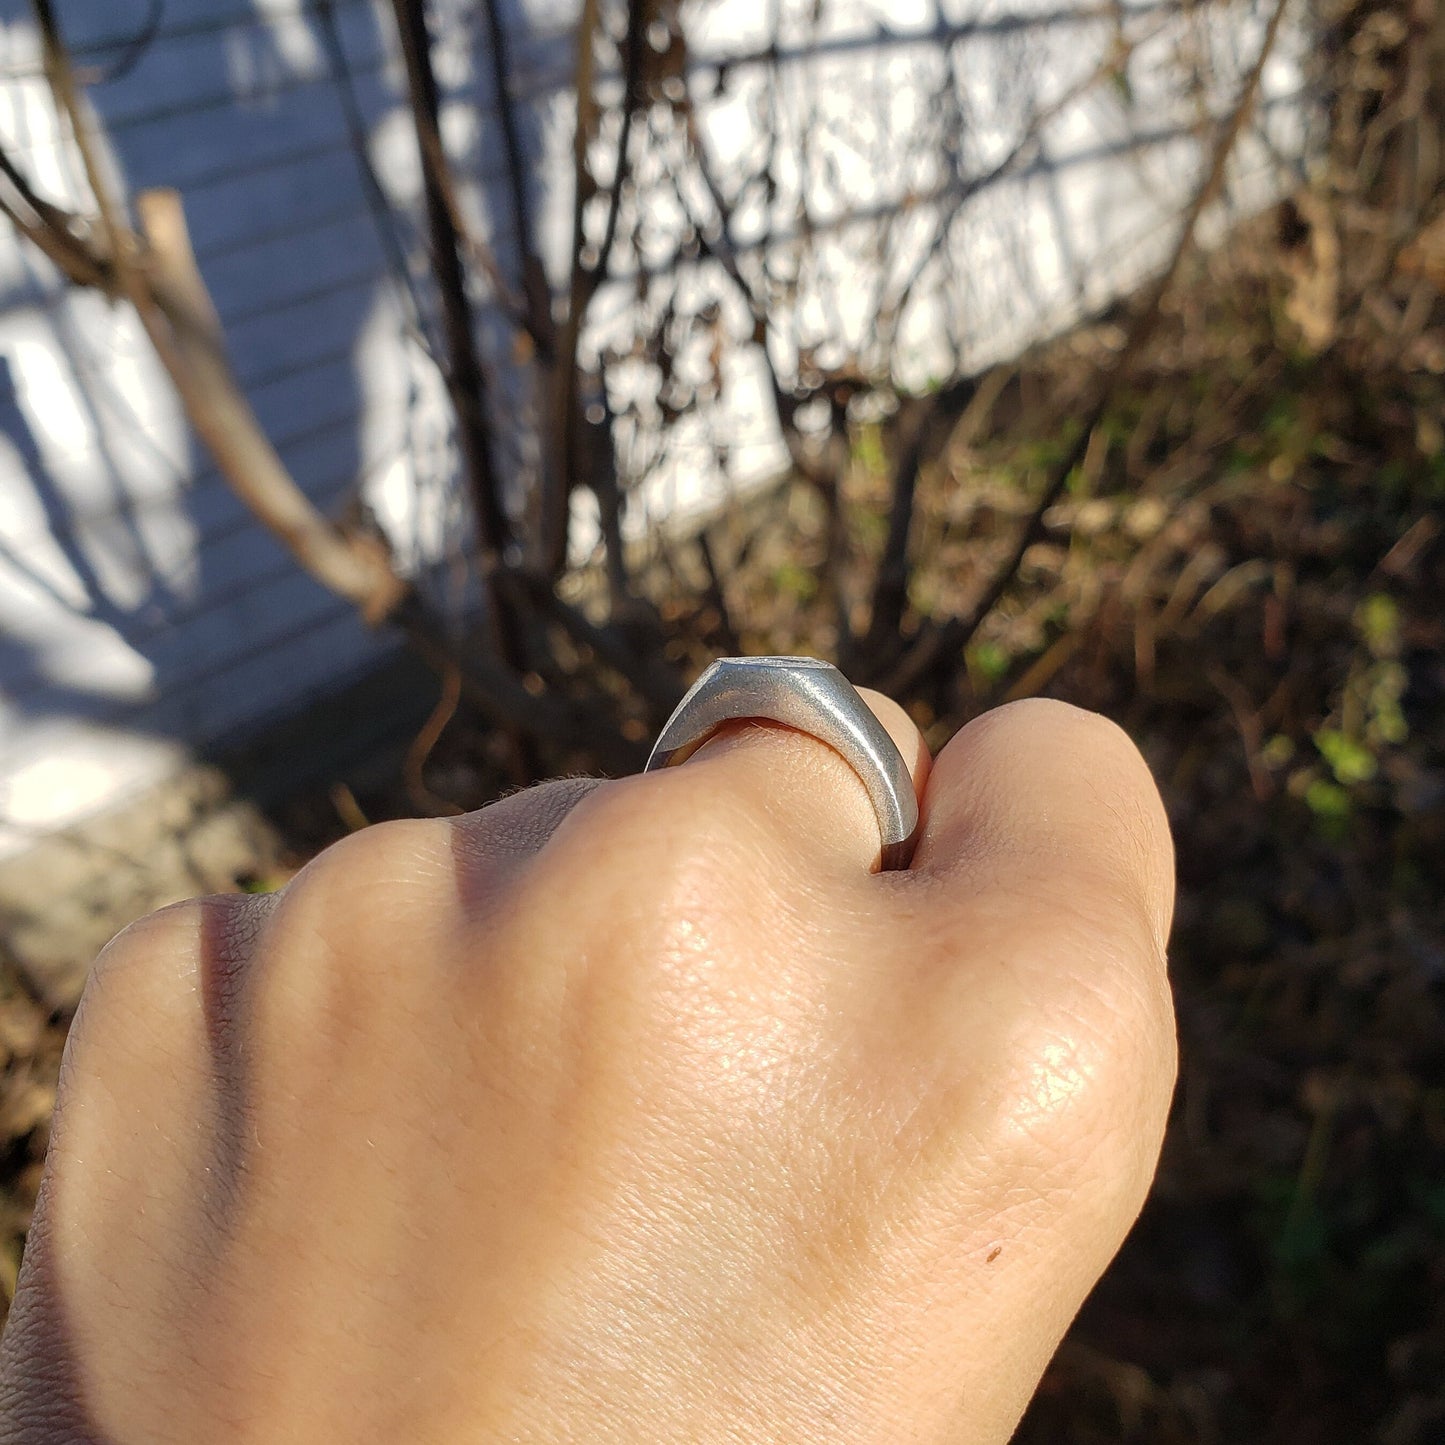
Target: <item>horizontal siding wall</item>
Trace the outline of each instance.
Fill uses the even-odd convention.
[[[138,326],[95,296],[67,293],[43,262],[8,233],[0,237],[0,767],[0,852],[118,800],[175,768],[191,751],[237,737],[372,667],[393,643],[371,633],[346,605],[312,582],[253,520],[192,441]],[[261,421],[302,488],[328,513],[368,500],[397,521],[416,495],[431,500],[430,536],[409,538],[403,514],[396,539],[422,569],[445,554],[437,517],[455,516],[449,429],[434,370],[407,337],[406,289],[396,259],[421,254],[406,205],[419,186],[386,10],[363,0],[333,0],[329,29],[321,4],[167,0],[157,31],[142,43],[150,0],[69,0],[60,10],[77,63],[96,75],[88,94],[126,189],[171,185],[182,193],[197,258],[220,313],[236,370]],[[82,194],[58,136],[26,5],[0,11],[0,133],[45,195],[75,205]],[[566,76],[555,64],[567,16],[515,14],[521,80],[545,94]],[[379,212],[358,162],[353,119],[399,207]],[[487,106],[490,96],[473,84],[452,103]],[[456,16],[449,23],[458,48],[474,41]]]
[[[443,391],[418,335],[430,334],[415,147],[386,5],[370,0],[166,0],[150,33],[151,0],[66,0],[60,12],[120,185],[181,191],[198,260],[221,316],[237,374],[295,479],[322,509],[368,508],[415,576],[445,579],[467,533]],[[390,645],[302,573],[244,509],[191,438],[162,371],[126,309],[65,288],[43,260],[7,232],[0,235],[0,855],[127,797],[200,750],[240,736],[373,666]],[[885,160],[893,111],[928,106],[928,67],[944,45],[977,84],[979,115],[995,104],[997,136],[978,122],[970,143],[1005,146],[1026,72],[1057,88],[1105,54],[1119,13],[1146,27],[1161,5],[1061,12],[1024,0],[966,5],[833,0],[811,24],[812,5],[788,2],[777,37],[753,0],[725,0],[695,10],[690,67],[704,131],[720,158],[748,150],[748,101],[767,77],[816,97],[820,143],[861,122]],[[1157,63],[1145,52],[1132,111],[1092,101],[1062,108],[1038,154],[973,211],[955,241],[971,273],[966,363],[974,366],[1046,335],[1138,282],[1168,244],[1169,226],[1199,167],[1198,117],[1179,114],[1163,77],[1172,32],[1161,27]],[[570,236],[574,0],[508,0],[509,94],[520,119],[541,248],[559,291],[565,284]],[[443,125],[471,223],[512,276],[519,264],[480,4],[443,0],[430,6],[444,96]],[[699,505],[782,464],[756,356],[738,353],[722,414],[683,424],[672,457],[638,493],[630,524]],[[812,302],[833,304],[844,337],[870,322],[850,300],[865,293],[857,236],[878,218],[906,209],[917,219],[958,199],[888,165],[854,161],[810,196],[820,259]],[[74,156],[60,142],[27,5],[0,0],[0,136],[45,196],[84,209]],[[525,380],[514,373],[510,336],[481,288],[484,354],[497,403],[502,459],[526,486]],[[1277,154],[1300,156],[1306,143],[1297,38],[1267,75],[1264,123]],[[1248,5],[1228,5],[1210,37],[1222,54],[1219,97],[1226,100],[1256,46],[1263,18]],[[594,354],[618,335],[633,288],[626,265],[598,300],[585,343]],[[1277,165],[1258,143],[1236,175],[1239,196],[1259,202],[1280,184]],[[797,218],[758,212],[738,228],[737,247],[787,246]],[[926,315],[903,338],[921,373],[938,352]]]

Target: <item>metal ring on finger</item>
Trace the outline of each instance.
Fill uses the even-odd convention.
[[[880,831],[881,870],[906,869],[911,859],[920,817],[910,769],[886,729],[844,676],[831,664],[809,657],[719,658],[704,671],[665,724],[643,770],[653,771],[683,762],[729,721],[755,719],[777,722],[813,736],[837,752],[859,777],[870,798]]]

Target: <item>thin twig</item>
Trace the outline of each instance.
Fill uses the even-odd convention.
[[[460,670],[453,666],[443,671],[442,690],[437,703],[408,750],[403,767],[403,774],[409,795],[418,808],[435,816],[459,816],[466,810],[437,794],[425,782],[425,766],[442,735],[456,713],[461,699],[462,680]]]
[[[524,307],[507,282],[491,249],[473,230],[463,210],[440,131],[438,93],[430,60],[431,42],[426,20],[425,0],[392,0],[412,102],[413,123],[418,142],[429,211],[433,204],[443,209],[454,237],[453,245],[464,252],[468,261],[486,276],[500,305],[517,320],[522,320]]]
[[[1122,379],[1158,323],[1162,302],[1189,251],[1200,216],[1221,187],[1230,155],[1256,100],[1264,69],[1277,39],[1289,0],[1277,0],[1256,60],[1217,141],[1208,171],[1184,214],[1177,242],[1166,266],[1146,294],[1113,361],[1096,383],[1096,397],[1074,439],[1049,471],[1041,495],[1007,558],[968,615],[934,626],[922,635],[884,682],[887,691],[910,692],[928,674],[968,645],[981,623],[1012,584],[1028,548],[1040,537],[1044,516],[1062,494],[1071,474],[1087,454],[1094,432],[1112,406]]]
[[[960,419],[978,389],[978,379],[967,376],[945,386],[928,399],[923,415],[916,419],[895,464],[888,532],[876,574],[869,626],[865,646],[870,651],[896,633],[905,608],[911,571],[909,548],[917,484],[925,456],[941,445],[935,438]]]
[[[432,64],[431,43],[422,0],[392,0],[408,79],[414,125],[422,158],[424,190],[432,262],[441,305],[447,350],[446,383],[457,421],[460,449],[473,505],[479,565],[486,602],[484,623],[492,650],[509,670],[519,675],[527,670],[526,628],[497,579],[513,536],[493,455],[485,379],[477,348],[475,321],[460,260],[455,188],[439,134],[439,93]],[[518,782],[528,782],[538,774],[537,760],[526,729],[508,729],[512,773]]]
[[[645,758],[645,752],[623,734],[597,707],[545,693],[539,696],[528,691],[514,672],[476,648],[461,654],[447,642],[414,594],[405,599],[391,619],[405,634],[418,653],[439,675],[454,667],[460,675],[462,694],[486,717],[505,730],[525,732],[561,750],[591,755],[605,771],[616,773],[634,772]]]
[[[498,0],[485,0],[495,106],[500,119],[505,160],[522,271],[523,298],[522,323],[532,339],[538,361],[544,368],[554,364],[557,343],[551,310],[551,292],[541,260],[537,253],[527,189],[528,168],[524,162],[510,85],[509,43]]]
[[[1262,758],[1263,734],[1259,711],[1255,706],[1247,690],[1216,663],[1207,669],[1207,678],[1227,701],[1233,714],[1240,737],[1253,792],[1257,803],[1267,803],[1275,794],[1276,786]]]
[[[868,665],[896,640],[904,612],[912,569],[910,547],[918,480],[924,463],[950,447],[960,432],[971,435],[982,426],[1008,381],[1017,373],[1013,367],[999,365],[980,378],[967,377],[942,388],[930,398],[923,416],[917,420],[896,463],[888,534],[877,571],[870,623],[861,662]]]
[[[79,217],[37,196],[24,176],[4,149],[0,146],[0,170],[15,194],[10,198],[0,188],[0,209],[22,235],[44,253],[66,279],[76,285],[98,289],[111,296],[118,295],[118,283],[112,263],[80,236],[83,223]]]
[[[314,0],[331,75],[337,91],[350,144],[368,206],[391,273],[401,293],[408,322],[423,350],[439,368],[442,364],[439,350],[431,335],[424,306],[397,227],[396,216],[370,158],[365,118],[357,95],[355,79],[336,18],[334,0]]]
[[[136,201],[146,242],[143,278],[139,267],[128,287],[141,320],[186,409],[186,413],[234,491],[307,570],[331,590],[355,603],[373,624],[386,616],[408,591],[408,584],[396,574],[379,540],[344,534],[325,518],[299,488],[256,419],[231,370],[215,309],[195,264],[179,196],[175,191],[142,192]]]
[[[717,564],[707,532],[705,528],[698,532],[696,541],[706,570],[708,580],[704,592],[705,599],[718,616],[717,630],[726,653],[735,656],[742,654],[743,648],[726,599],[723,577]]]
[[[336,782],[329,791],[329,798],[338,816],[349,832],[355,833],[363,830],[371,825],[371,821],[360,806],[351,788],[345,782]]]
[[[1050,124],[1117,72],[1117,67],[1135,51],[1163,32],[1164,20],[1111,50],[1100,64],[1030,116],[1024,130],[1007,153],[983,173],[963,179],[940,200],[948,208],[936,217],[932,242],[921,249],[918,260],[891,300],[881,303],[877,310],[884,328],[892,333],[927,266],[965,205],[984,192],[1017,175],[1030,160],[1041,159],[1044,132]]]
[[[73,133],[101,218],[106,264],[97,259],[89,269],[114,277],[114,289],[130,300],[192,423],[238,495],[310,573],[359,607],[370,621],[379,621],[399,603],[408,586],[394,571],[383,547],[372,538],[344,535],[316,511],[275,452],[235,380],[226,354],[214,306],[197,269],[179,198],[175,191],[147,191],[139,199],[144,251],[111,189],[86,119],[78,85],[50,0],[34,0],[52,91]],[[33,190],[11,165],[6,173],[22,194],[33,198]]]
[[[555,378],[549,403],[549,454],[541,476],[538,521],[537,550],[540,569],[547,577],[556,577],[565,566],[575,465],[574,416],[577,410],[578,389],[575,362],[585,284],[583,260],[586,207],[596,189],[588,162],[588,150],[596,120],[597,105],[594,87],[597,39],[601,31],[601,0],[583,0],[577,31],[574,91],[576,111],[573,135],[573,213],[571,265],[567,307],[558,349],[560,372]]]
[[[599,0],[585,0],[579,28],[576,79],[577,112],[573,150],[574,186],[572,267],[567,312],[559,345],[552,425],[557,451],[554,466],[549,470],[541,517],[542,569],[553,577],[565,566],[572,493],[586,479],[583,474],[584,431],[580,395],[580,342],[587,311],[608,273],[617,230],[622,194],[628,171],[633,119],[642,102],[642,64],[646,46],[647,0],[630,0],[624,54],[624,86],[618,144],[604,234],[592,265],[583,264],[586,251],[585,216],[587,204],[598,189],[587,157],[600,113],[596,96],[596,41],[602,30]],[[621,557],[621,538],[615,531],[604,540]]]
[[[558,597],[548,580],[531,571],[516,568],[499,574],[499,582],[520,598],[525,597],[539,612],[555,621],[579,644],[586,647],[630,685],[661,721],[675,708],[684,690],[675,672],[662,660],[660,646],[639,650],[620,624],[596,624],[578,608]]]
[[[795,471],[814,486],[826,489],[825,476],[803,446],[794,419],[807,396],[799,396],[784,387],[769,349],[771,322],[769,309],[741,271],[732,239],[732,209],[717,180],[690,100],[683,102],[688,147],[717,215],[718,240],[709,240],[706,227],[696,216],[678,177],[674,178],[675,195],[694,228],[700,255],[715,260],[747,308],[753,326],[750,339],[764,363],[769,379],[768,391],[777,424]]]

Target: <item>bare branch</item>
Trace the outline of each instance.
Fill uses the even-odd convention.
[[[500,305],[519,322],[524,322],[524,307],[507,281],[490,247],[475,234],[462,207],[439,129],[439,102],[431,60],[431,42],[425,15],[425,0],[393,0],[393,10],[398,30],[412,104],[413,123],[420,153],[429,218],[434,205],[443,212],[453,236],[453,249],[460,248],[471,263],[486,276]]]
[[[764,361],[769,381],[769,393],[777,423],[794,468],[806,481],[823,488],[826,478],[804,448],[794,421],[803,399],[783,385],[768,345],[771,325],[768,308],[741,270],[731,236],[732,210],[718,182],[690,101],[684,112],[689,149],[717,215],[717,241],[708,239],[706,222],[696,216],[680,185],[675,187],[678,199],[695,228],[701,253],[716,261],[746,306],[752,323],[751,341]]]
[[[230,370],[213,304],[196,267],[179,197],[174,191],[151,191],[138,198],[146,246],[142,247],[111,190],[84,113],[78,86],[49,0],[34,0],[50,85],[70,127],[102,219],[104,254],[88,251],[63,212],[42,202],[8,158],[4,174],[37,217],[46,255],[75,263],[64,268],[71,280],[89,279],[129,298],[179,394],[188,417],[237,494],[309,572],[331,590],[355,603],[370,621],[378,621],[395,607],[407,589],[376,539],[344,536],[317,511],[297,486],[266,437]]]
[[[939,197],[939,210],[931,243],[921,248],[917,260],[905,278],[894,288],[893,295],[878,305],[879,330],[891,340],[904,311],[929,262],[966,204],[987,190],[1020,174],[1030,162],[1041,157],[1045,129],[1084,97],[1117,74],[1119,68],[1136,49],[1161,33],[1166,22],[1162,20],[1133,37],[1118,36],[1116,44],[1095,68],[1059,93],[1051,102],[1035,111],[1014,144],[993,166],[968,180],[957,179],[952,187]],[[952,51],[948,56],[951,74]]]
[[[314,0],[323,44],[336,89],[363,192],[374,219],[378,238],[386,254],[410,327],[421,349],[440,368],[442,364],[415,277],[408,263],[392,207],[370,158],[368,148],[367,121],[357,93],[356,81],[336,17],[336,0]]]
[[[585,279],[582,257],[585,243],[585,209],[596,189],[588,162],[588,151],[598,118],[595,91],[596,47],[601,25],[600,0],[584,0],[577,28],[577,53],[574,84],[576,112],[573,139],[573,231],[568,304],[558,351],[561,372],[555,379],[548,411],[550,449],[542,475],[539,502],[537,549],[541,572],[554,578],[565,565],[575,466],[574,416],[577,410],[578,384],[575,363]]]
[[[601,31],[600,0],[585,0],[579,28],[576,76],[576,120],[573,149],[574,189],[572,265],[567,313],[558,350],[558,366],[552,412],[552,433],[557,449],[554,465],[548,470],[541,512],[541,549],[543,570],[554,577],[565,566],[571,496],[584,479],[584,434],[580,395],[580,339],[588,308],[607,275],[616,236],[622,193],[627,178],[633,119],[642,102],[642,63],[646,42],[647,0],[629,0],[624,62],[624,89],[619,122],[619,138],[604,233],[594,263],[586,263],[585,208],[598,189],[589,164],[589,150],[601,116],[596,94],[596,43]],[[621,559],[621,537],[613,527],[605,539],[610,552]],[[600,498],[605,516],[615,516],[617,498]]]
[[[463,234],[457,225],[459,210],[438,127],[439,100],[422,0],[393,0],[407,73],[414,125],[421,154],[426,209],[432,261],[442,310],[447,349],[446,381],[458,421],[459,438],[484,560],[500,557],[511,536],[491,451],[491,440],[485,412],[485,382],[476,346],[474,321],[458,250]]]
[[[345,533],[323,517],[294,481],[251,410],[231,370],[217,313],[196,264],[178,192],[157,189],[136,197],[142,234],[133,232],[111,190],[83,120],[79,90],[47,0],[35,0],[47,23],[48,68],[57,103],[64,108],[77,142],[88,154],[87,173],[107,229],[102,237],[91,236],[79,218],[40,197],[18,166],[0,149],[0,207],[72,282],[123,296],[132,304],[186,411],[188,419],[230,485],[256,518],[284,544],[307,573],[333,592],[353,602],[370,622],[386,620],[401,629],[420,653],[445,676],[457,675],[464,694],[512,737],[519,781],[534,775],[528,739],[539,738],[623,772],[638,766],[640,750],[597,708],[598,698],[567,699],[533,695],[523,684],[515,663],[503,654],[457,653],[406,580],[396,573],[381,539]],[[494,627],[511,600],[496,590],[487,622]]]
[[[914,419],[895,464],[892,501],[889,514],[889,529],[876,575],[868,633],[865,648],[877,648],[897,632],[905,607],[910,570],[909,546],[917,483],[925,459],[942,448],[946,439],[941,434],[951,430],[979,391],[979,379],[966,376],[942,388],[927,399],[922,414]]]
[[[1256,60],[1217,139],[1208,170],[1184,214],[1175,246],[1168,262],[1137,308],[1123,345],[1095,385],[1095,398],[1074,441],[1050,468],[1042,492],[1009,555],[969,614],[934,627],[923,634],[883,683],[888,692],[909,691],[938,666],[967,646],[983,621],[1011,585],[1026,552],[1040,534],[1044,516],[1062,494],[1071,473],[1084,459],[1096,430],[1114,402],[1120,382],[1158,323],[1162,302],[1190,248],[1201,214],[1221,188],[1233,148],[1256,102],[1265,66],[1274,48],[1289,0],[1277,0]]]
[[[724,651],[731,655],[741,655],[743,648],[726,597],[723,576],[718,566],[707,532],[705,528],[697,533],[697,542],[708,578],[704,595],[706,600],[718,615],[717,630],[722,639]]]
[[[41,36],[45,69],[50,87],[70,128],[100,214],[107,251],[123,278],[126,264],[125,239],[128,227],[123,211],[111,196],[109,185],[94,144],[94,138],[87,123],[79,91],[50,0],[32,0]]]
[[[461,653],[441,638],[433,621],[422,608],[419,599],[412,592],[389,620],[403,631],[420,656],[441,676],[456,668],[464,695],[486,716],[513,733],[520,729],[561,749],[589,756],[604,770],[618,774],[636,771],[646,756],[639,745],[630,741],[594,706],[545,693],[535,697],[514,672],[498,660],[474,649]]]
[[[136,200],[147,248],[143,259],[147,295],[138,287],[140,316],[182,400],[187,416],[239,497],[311,575],[328,588],[356,604],[373,624],[383,619],[407,593],[407,584],[395,573],[380,541],[362,536],[345,536],[321,515],[297,485],[269,441],[236,382],[227,359],[215,310],[195,263],[179,195],[172,190],[143,192]]]
[[[536,358],[544,368],[554,363],[557,343],[552,315],[550,290],[541,260],[537,253],[527,193],[527,169],[523,159],[509,84],[509,47],[498,0],[485,0],[495,105],[500,119],[509,185],[522,268],[523,298],[522,321],[536,348]]]
[[[0,209],[24,237],[41,250],[63,275],[75,285],[99,289],[110,295],[118,293],[118,282],[109,259],[100,255],[94,245],[81,238],[83,223],[79,217],[37,196],[5,150],[0,146],[0,172],[10,184],[14,196],[8,196],[0,188]]]

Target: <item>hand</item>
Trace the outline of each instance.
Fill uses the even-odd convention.
[[[900,708],[869,698],[915,767],[925,824],[910,872],[870,874],[878,834],[863,788],[841,760],[812,738],[773,726],[737,725],[678,768],[612,783],[551,782],[460,820],[381,824],[326,850],[276,896],[207,898],[156,913],[119,935],[97,962],[70,1037],[46,1178],[0,1363],[0,1441],[23,1445],[323,1442],[626,1442],[1005,1442],[1063,1331],[1138,1212],[1155,1164],[1173,1077],[1174,1039],[1163,957],[1173,894],[1168,826],[1147,769],[1123,734],[1104,720],[1049,701],[1014,704],[968,725],[933,764]]]

